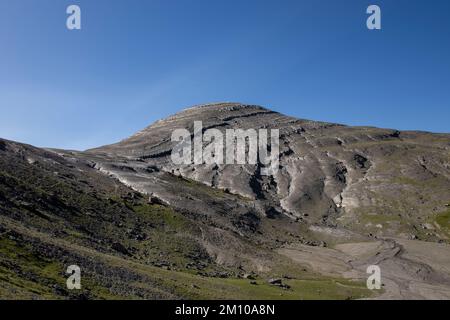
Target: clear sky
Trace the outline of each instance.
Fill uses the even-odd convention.
[[[262,105],[283,113],[301,118],[357,125],[369,125],[388,128],[450,132],[450,0],[391,0],[387,1],[337,0],[146,0],[0,0],[0,137],[41,146],[81,149],[112,143],[128,136],[157,120],[192,105],[220,101],[233,101]],[[382,31],[369,31],[366,27],[366,8],[371,4],[380,5],[382,12]],[[66,27],[66,7],[71,4],[80,5],[82,12],[82,30],[69,31]]]

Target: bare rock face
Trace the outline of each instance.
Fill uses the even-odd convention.
[[[173,191],[166,180],[167,174],[179,176],[250,199],[255,210],[268,217],[282,214],[313,224],[323,224],[333,226],[339,224],[358,230],[364,223],[373,233],[398,234],[405,225],[409,232],[414,232],[415,224],[441,210],[450,197],[450,135],[419,132],[401,132],[396,130],[367,127],[351,127],[335,124],[297,119],[257,106],[234,103],[221,103],[188,108],[164,120],[160,120],[129,138],[118,143],[86,151],[78,155],[92,161],[97,169],[115,177],[136,190],[156,195],[168,203],[187,203],[195,201]],[[229,165],[174,165],[170,156],[175,143],[171,141],[171,134],[176,129],[184,128],[192,132],[194,121],[203,121],[203,131],[214,127],[225,134],[225,129],[280,129],[280,169],[272,176],[259,175],[259,165]],[[380,223],[371,222],[373,215],[382,216]]]

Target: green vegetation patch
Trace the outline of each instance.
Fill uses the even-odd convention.
[[[109,289],[102,286],[86,274],[82,274],[82,290],[67,290],[66,281],[69,275],[65,274],[66,267],[63,263],[57,262],[38,253],[28,244],[22,244],[23,241],[15,241],[4,234],[0,236],[0,299],[7,299],[21,300],[42,299],[50,300],[63,299],[84,299],[88,298],[101,299],[107,299],[118,298],[118,296],[111,293]]]
[[[448,235],[450,235],[450,209],[449,209],[446,211],[441,213],[436,216],[435,221],[440,227],[443,232],[444,232]]]

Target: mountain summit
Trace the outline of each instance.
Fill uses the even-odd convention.
[[[186,109],[168,118],[155,123],[127,139],[115,144],[87,151],[83,156],[95,162],[98,168],[113,175],[137,190],[149,193],[158,191],[168,202],[177,202],[174,198],[183,196],[162,192],[161,185],[155,186],[153,178],[167,172],[251,199],[262,206],[264,212],[283,214],[312,223],[328,223],[335,226],[337,217],[343,223],[354,224],[368,215],[384,216],[388,219],[393,216],[411,219],[417,224],[416,218],[422,218],[443,207],[450,195],[450,174],[449,169],[450,135],[418,132],[402,132],[395,130],[366,127],[351,127],[335,124],[296,119],[258,106],[229,103],[204,105]],[[224,132],[228,129],[280,129],[280,170],[274,176],[262,177],[258,174],[258,165],[173,165],[170,156],[174,144],[171,140],[172,131],[182,127],[193,133],[194,121],[202,121],[204,130],[214,128]],[[415,233],[411,223],[409,230],[399,225],[386,226],[384,230],[375,227],[372,231],[390,235],[397,234],[401,228],[403,233]],[[159,172],[148,172],[148,167],[157,168]]]
[[[215,298],[234,297],[237,288],[241,298],[268,298],[282,293],[294,297],[317,297],[302,284],[317,285],[324,298],[374,297],[393,298],[450,298],[450,221],[450,135],[342,125],[292,118],[259,106],[230,103],[219,103],[192,107],[153,124],[130,137],[117,143],[85,151],[45,150],[0,139],[0,232],[4,246],[0,254],[0,268],[9,274],[0,290],[0,296],[9,296],[17,289],[25,297],[33,296],[34,279],[42,296],[73,296],[62,288],[58,274],[39,271],[37,266],[42,264],[55,270],[75,261],[84,266],[90,284],[84,294],[89,298],[132,295],[137,298]],[[171,158],[176,143],[171,140],[174,130],[185,129],[194,134],[194,122],[202,122],[203,132],[215,128],[226,136],[227,130],[279,130],[279,170],[269,175],[260,175],[261,164],[174,164]],[[364,283],[368,265],[378,265],[382,269],[384,288],[380,293],[368,292],[358,281]],[[15,265],[24,264],[28,275],[19,287]],[[269,283],[264,279],[286,276],[285,287]],[[14,255],[17,249],[29,258],[24,261]],[[53,283],[57,291],[47,288],[45,283]],[[342,278],[340,285],[333,282],[335,278]],[[154,283],[150,287],[136,283]]]

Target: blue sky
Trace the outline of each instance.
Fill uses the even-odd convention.
[[[88,0],[84,1],[48,0],[0,0],[0,137],[46,147],[84,149],[115,142],[130,135],[157,120],[192,105],[220,101],[234,101],[262,105],[283,113],[301,118],[357,125],[368,125],[390,128],[450,132],[450,0],[335,1],[239,0]],[[80,5],[82,12],[82,31],[69,31],[66,27],[66,7],[71,4]],[[380,5],[382,12],[382,31],[369,31],[366,27],[366,7],[371,4]]]

